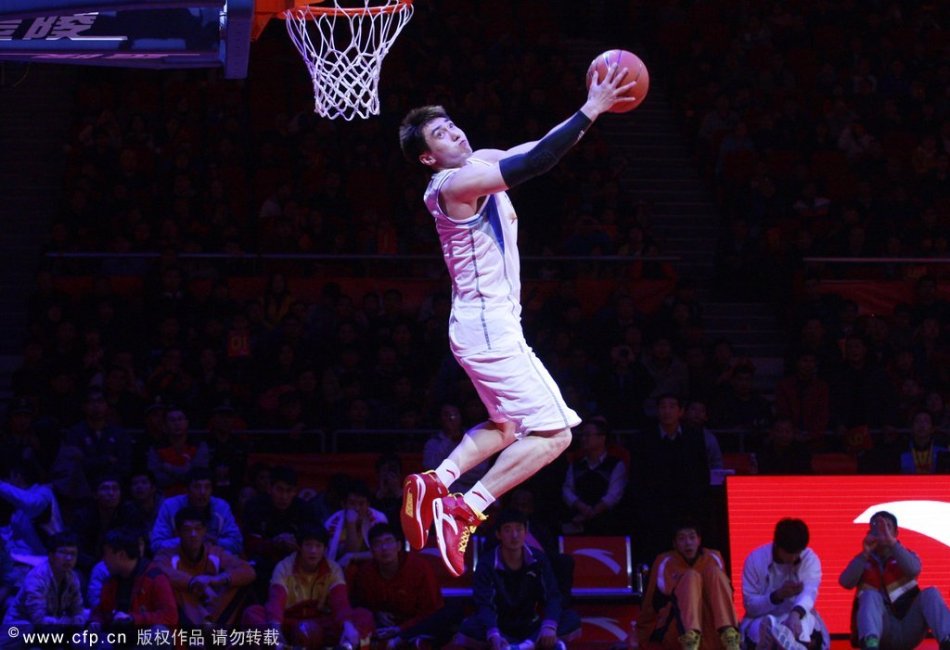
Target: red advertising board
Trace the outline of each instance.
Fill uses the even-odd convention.
[[[820,476],[796,477],[730,476],[727,480],[727,489],[731,570],[736,591],[737,610],[742,616],[741,580],[743,561],[750,551],[771,540],[775,522],[784,517],[802,518],[808,525],[811,539],[810,546],[821,558],[823,574],[817,606],[832,634],[848,634],[853,593],[840,588],[837,579],[844,567],[861,549],[861,540],[867,531],[870,515],[879,510],[886,510],[898,516],[900,542],[921,557],[923,570],[919,579],[921,586],[937,586],[950,603],[950,476]]]

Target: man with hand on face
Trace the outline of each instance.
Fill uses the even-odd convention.
[[[940,650],[950,650],[950,613],[938,589],[931,587],[921,590],[916,582],[921,570],[921,562],[917,555],[903,546],[898,539],[897,519],[891,512],[880,511],[871,516],[868,532],[862,542],[862,549],[847,566],[839,577],[839,584],[846,589],[857,588],[852,617],[852,644],[863,649],[900,650],[917,646],[923,639],[929,627],[939,642]]]
[[[752,551],[745,560],[742,577],[742,593],[746,614],[740,625],[740,630],[744,637],[755,644],[756,650],[823,650],[830,647],[830,636],[815,608],[822,573],[820,560],[815,552],[808,547],[809,533],[807,525],[801,519],[783,518],[776,525],[772,541]]]
[[[662,643],[665,648],[691,650],[722,647],[726,650],[741,650],[740,635],[737,628],[737,617],[732,600],[732,585],[724,570],[724,562],[719,551],[703,547],[699,525],[685,519],[674,527],[673,550],[657,556],[650,573],[650,578],[638,621],[638,630],[641,646],[650,641]]]
[[[370,506],[371,493],[364,483],[354,480],[350,485],[343,503],[343,508],[330,516],[326,522],[326,528],[330,537],[327,549],[327,556],[345,569],[352,563],[356,565],[371,559],[368,535],[370,529],[376,524],[389,522],[384,514]]]

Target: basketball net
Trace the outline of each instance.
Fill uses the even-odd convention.
[[[313,83],[315,100],[314,112],[325,118],[335,119],[339,117],[349,120],[359,117],[365,119],[380,112],[378,87],[382,63],[396,37],[411,18],[413,11],[411,0],[359,0],[360,7],[342,7],[339,0],[330,0],[321,6],[306,5],[287,10],[285,17],[289,35],[306,63]]]

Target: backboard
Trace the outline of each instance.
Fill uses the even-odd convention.
[[[160,69],[222,67],[227,78],[242,78],[246,77],[254,10],[253,0],[0,0],[0,61],[18,61]]]

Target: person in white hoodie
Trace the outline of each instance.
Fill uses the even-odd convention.
[[[772,541],[752,551],[744,562],[742,577],[742,591],[745,615],[740,624],[740,634],[758,650],[825,650],[830,647],[829,633],[816,609],[816,604],[822,572],[820,559],[812,549],[808,548],[809,532],[807,525],[801,519],[783,518],[776,525]]]

